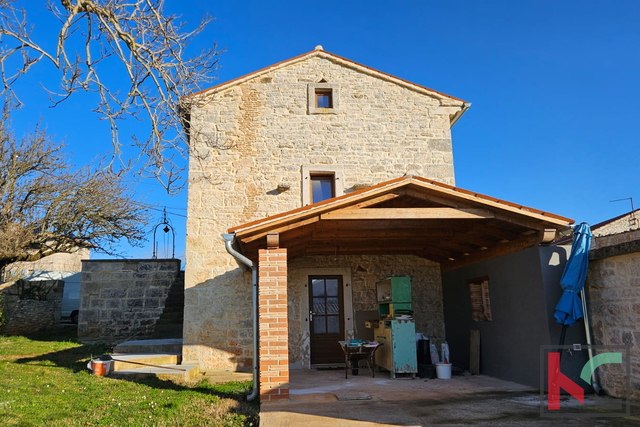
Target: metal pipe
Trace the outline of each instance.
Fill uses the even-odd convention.
[[[450,128],[452,128],[464,113],[470,108],[471,104],[472,103],[465,102],[461,107],[460,111],[456,112],[454,116],[451,118],[450,123]]]
[[[252,322],[253,324],[253,387],[252,391],[247,397],[247,401],[252,401],[258,397],[259,391],[258,364],[258,359],[259,355],[258,348],[258,309],[257,266],[249,259],[235,250],[232,246],[235,240],[235,236],[234,232],[229,234],[222,234],[222,237],[225,241],[225,247],[228,253],[230,254],[240,262],[250,268],[252,271],[253,292],[252,290],[253,310]]]
[[[585,328],[586,340],[587,341],[589,358],[591,360],[593,357],[593,351],[590,344],[592,344],[589,323],[586,300],[586,295],[583,287],[581,291],[581,297],[583,312],[583,319]],[[593,388],[597,395],[601,395],[601,388],[597,380],[595,369],[591,376]]]

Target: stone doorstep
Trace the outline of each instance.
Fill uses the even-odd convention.
[[[200,371],[198,365],[165,365],[161,367],[143,367],[134,369],[111,372],[107,375],[112,378],[129,379],[127,380],[143,379],[153,377],[164,380],[171,380],[192,381],[198,377],[201,377]]]
[[[139,364],[141,363],[152,365],[178,365],[181,361],[181,354],[177,353],[165,353],[143,354],[117,354],[111,354],[111,356],[114,360],[111,365],[111,371],[113,372],[133,370],[147,367]]]

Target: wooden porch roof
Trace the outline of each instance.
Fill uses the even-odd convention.
[[[406,176],[318,203],[231,228],[229,232],[235,234],[241,250],[249,258],[256,259],[258,250],[266,247],[267,233],[279,233],[279,247],[287,248],[290,258],[307,255],[412,254],[440,263],[443,272],[554,240],[558,231],[566,230],[574,220],[419,177]]]

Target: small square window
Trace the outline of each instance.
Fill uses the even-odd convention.
[[[309,114],[335,114],[338,112],[339,102],[339,85],[326,83],[308,84],[308,110]]]
[[[333,108],[332,92],[331,89],[327,90],[328,89],[316,89],[315,95],[316,101],[316,108]]]

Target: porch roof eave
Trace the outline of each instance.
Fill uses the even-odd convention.
[[[251,258],[257,257],[257,249],[266,247],[266,233],[279,233],[281,247],[287,247],[292,257],[304,255],[355,254],[413,254],[441,263],[442,269],[448,269],[551,241],[559,231],[567,230],[574,220],[416,176],[405,176],[335,198],[254,221],[229,229],[229,233],[235,233],[243,253]]]

